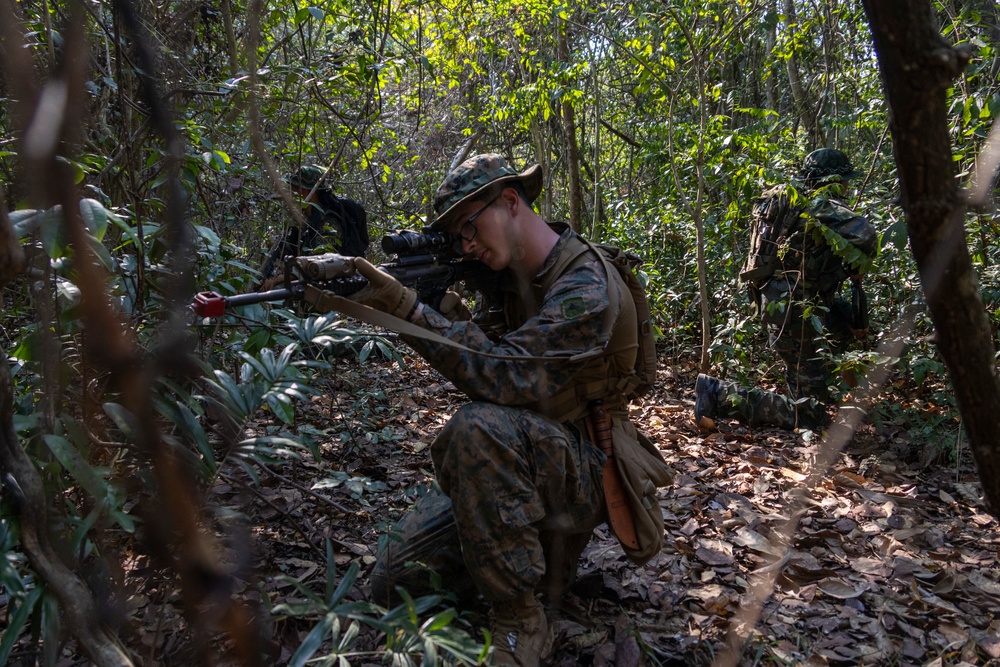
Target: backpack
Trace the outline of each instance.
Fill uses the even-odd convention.
[[[754,307],[760,307],[760,289],[774,274],[779,267],[781,262],[778,251],[784,241],[800,227],[801,206],[792,206],[787,186],[777,186],[764,192],[761,197],[754,202],[749,226],[750,240],[748,255],[739,275],[740,281],[747,284]]]
[[[783,241],[793,232],[797,230],[802,207],[790,205],[790,199],[785,186],[778,186],[765,192],[753,205],[750,224],[750,243],[748,255],[740,274],[741,280],[759,287],[773,275],[780,263],[777,252]]]
[[[636,308],[638,347],[635,364],[635,373],[638,383],[632,395],[636,397],[643,396],[649,392],[656,380],[657,355],[650,309],[645,289],[636,274],[636,270],[642,263],[642,259],[634,254],[625,252],[616,246],[593,244],[617,271],[627,288]]]
[[[615,246],[593,243],[577,235],[572,235],[562,258],[550,274],[552,281],[577,263],[589,261],[587,251],[593,251],[600,259],[611,281],[611,270],[616,271],[621,278],[635,306],[637,329],[635,333],[637,348],[632,378],[621,378],[620,393],[629,398],[644,396],[655,383],[657,370],[655,338],[648,301],[645,290],[634,270],[643,262],[637,255],[626,252]],[[610,336],[612,323],[607,320],[604,335]],[[613,300],[617,292],[612,290],[609,295]],[[609,313],[618,307],[613,302]],[[547,291],[549,286],[545,285],[542,291]],[[624,336],[629,337],[630,332],[626,332]]]

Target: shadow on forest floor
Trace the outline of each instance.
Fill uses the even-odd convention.
[[[740,664],[877,665],[1000,665],[1000,527],[982,506],[976,473],[967,454],[956,465],[929,467],[892,457],[900,438],[864,425],[830,470],[806,493],[801,490],[822,439],[770,429],[745,429],[732,421],[713,434],[698,431],[691,418],[694,366],[663,366],[655,391],[634,408],[634,420],[648,433],[678,474],[673,487],[659,491],[667,532],[662,553],[640,569],[630,564],[604,526],[598,528],[582,558],[575,602],[582,616],[555,620],[556,646],[550,665],[708,665],[721,651],[731,628],[742,628]],[[300,410],[298,428],[318,441],[322,463],[306,457],[262,476],[260,485],[246,485],[238,474],[219,479],[207,502],[236,511],[251,534],[255,585],[278,604],[302,597],[282,574],[322,595],[326,574],[325,539],[333,541],[339,574],[356,562],[362,572],[349,598],[366,599],[368,575],[380,535],[406,508],[418,488],[430,480],[429,444],[464,398],[420,359],[409,355],[403,370],[384,360],[339,360],[324,393]],[[179,653],[166,664],[182,664],[184,621],[167,596],[150,594],[132,603],[150,605],[139,633]],[[285,664],[312,625],[287,620],[273,627],[272,647],[278,664]],[[776,574],[773,593],[766,597],[757,620],[745,616],[754,606],[754,574]],[[477,608],[459,617],[479,641],[487,618]],[[372,650],[385,643],[374,631],[363,628],[356,647]],[[248,427],[247,436],[275,431],[277,421]],[[788,511],[793,497],[801,502],[795,516]],[[781,535],[791,525],[791,538]]]

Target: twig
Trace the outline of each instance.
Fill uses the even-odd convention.
[[[265,466],[259,468],[269,475],[294,488],[322,502],[327,504],[344,513],[349,515],[355,513],[333,500],[325,497],[306,487],[298,483],[293,480],[289,479]]]

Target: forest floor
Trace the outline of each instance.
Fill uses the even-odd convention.
[[[630,564],[604,525],[597,530],[583,556],[574,597],[578,614],[552,618],[556,644],[548,665],[787,665],[1000,665],[1000,525],[984,508],[971,456],[961,451],[950,462],[920,463],[901,425],[863,425],[826,471],[811,470],[825,447],[823,437],[721,422],[715,432],[700,431],[691,418],[695,364],[662,365],[655,392],[633,406],[633,420],[647,432],[676,472],[674,486],[659,490],[667,534],[660,554],[641,568]],[[327,539],[332,546],[338,579],[355,563],[360,573],[345,600],[368,600],[368,578],[379,539],[433,477],[428,445],[465,397],[420,359],[407,354],[403,368],[385,359],[338,359],[323,392],[298,411],[298,431],[316,440],[320,461],[306,454],[268,472],[258,468],[259,483],[251,484],[238,466],[230,466],[213,487],[206,503],[219,509],[220,522],[237,515],[249,538],[247,594],[289,605],[306,600],[304,588],[323,599],[327,578]],[[142,621],[132,627],[157,658],[146,664],[191,664],[190,635],[176,599],[148,579],[128,603]],[[269,631],[274,663],[285,665],[323,615],[317,612],[298,617],[275,612]],[[359,635],[345,639],[353,665],[378,665],[386,635],[362,623]],[[487,619],[482,606],[464,611],[452,622],[482,643]],[[246,437],[280,432],[279,422],[264,419],[247,426]],[[729,641],[737,647],[735,657],[724,663]],[[139,555],[131,575],[141,576],[143,557]]]

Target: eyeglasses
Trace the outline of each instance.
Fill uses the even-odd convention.
[[[477,212],[467,219],[463,224],[459,231],[459,238],[455,240],[456,247],[460,249],[463,241],[469,242],[473,241],[476,236],[478,229],[473,222],[499,198],[500,192]]]

